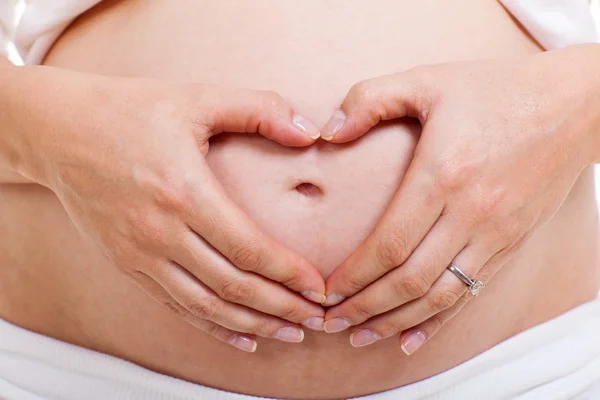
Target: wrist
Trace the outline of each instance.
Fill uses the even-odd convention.
[[[569,101],[574,107],[570,125],[574,134],[581,133],[575,138],[581,142],[581,154],[574,155],[583,162],[583,167],[600,162],[600,44],[586,44],[574,46],[569,50],[575,51],[572,55],[566,53],[565,59],[569,67],[564,78],[565,91],[570,93],[565,102],[570,109]]]
[[[9,72],[0,77],[0,125],[2,129],[0,140],[0,162],[7,164],[9,168],[36,183],[51,188],[57,175],[56,167],[68,156],[68,147],[82,131],[81,118],[94,112],[95,104],[85,106],[98,90],[94,76],[43,66],[12,67]]]
[[[36,78],[37,84],[33,82],[33,76],[37,75],[37,69],[42,67],[25,66],[21,67],[2,65],[0,76],[0,135],[0,163],[10,170],[38,183],[43,183],[40,179],[42,175],[39,171],[39,162],[35,156],[37,152],[34,149],[35,138],[29,137],[38,129],[33,129],[30,125],[33,121],[36,97],[42,95],[45,86]]]
[[[592,76],[591,83],[588,88],[590,95],[589,107],[592,115],[592,122],[590,126],[590,134],[591,138],[590,145],[590,149],[592,153],[591,163],[595,164],[600,162],[600,44],[593,44],[593,61],[592,65],[593,67],[591,72]]]
[[[550,129],[556,128],[564,137],[559,140],[570,150],[566,153],[579,170],[600,161],[600,44],[581,44],[545,52],[530,58],[533,62],[528,68],[531,74],[529,78],[539,80],[541,89],[540,93],[546,100],[546,105],[553,113],[554,122]]]

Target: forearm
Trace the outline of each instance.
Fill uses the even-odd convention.
[[[14,72],[18,67],[14,66],[7,58],[0,54],[0,149],[0,184],[13,183],[33,183],[32,180],[17,171],[17,161],[14,153],[16,149],[11,144],[10,136],[16,134],[9,120],[8,115],[10,111],[9,103],[6,98],[15,95],[8,82],[12,79]]]
[[[592,115],[592,123],[590,124],[591,134],[594,138],[591,143],[592,157],[592,161],[595,163],[600,163],[600,45],[593,45],[593,54],[591,55],[593,68],[591,72],[589,89],[591,93],[590,104],[589,103],[590,109],[589,113]]]
[[[565,111],[572,114],[573,118],[565,118],[569,127],[569,131],[576,135],[575,139],[583,144],[582,154],[574,154],[574,157],[580,158],[587,165],[600,162],[600,44],[585,44],[559,50],[562,54],[560,60],[549,66],[548,69],[564,67],[565,73],[559,76],[554,83],[558,85],[553,90],[557,90],[557,96],[567,94],[563,102]]]
[[[521,65],[520,71],[527,71],[524,78],[535,84],[537,95],[541,99],[546,99],[538,103],[532,102],[530,107],[536,107],[539,115],[543,114],[545,110],[555,108],[554,121],[552,125],[547,126],[545,132],[561,132],[565,152],[564,156],[568,156],[572,162],[581,167],[600,162],[600,44],[580,44],[549,51],[529,57],[526,63]],[[526,91],[527,84],[521,82],[518,90]],[[516,116],[520,117],[520,109]],[[525,108],[524,112],[530,112]]]

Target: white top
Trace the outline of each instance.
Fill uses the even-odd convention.
[[[27,6],[19,24],[15,21],[14,6],[19,0],[0,0],[0,48],[10,39],[14,42],[23,60],[30,65],[41,62],[46,53],[65,28],[77,17],[100,2],[102,0],[24,0]],[[596,0],[546,0],[499,0],[545,49],[551,49],[579,43],[598,42],[599,34],[590,7]]]
[[[395,389],[353,399],[358,400],[413,400],[434,399],[459,400],[474,399],[497,400],[503,399],[536,400],[565,399],[600,400],[600,341],[597,336],[600,331],[600,297],[557,317],[509,338],[460,365],[426,379]],[[270,400],[265,398],[232,393],[195,384],[154,372],[124,360],[64,342],[23,329],[0,319],[0,394],[6,399],[33,400],[51,399],[76,400]]]

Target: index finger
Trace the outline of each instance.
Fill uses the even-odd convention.
[[[320,137],[320,132],[309,119],[296,111],[277,92],[201,85],[193,101],[196,106],[191,109],[196,110],[205,120],[200,121],[209,131],[210,136],[225,132],[236,133],[257,133],[280,144],[287,146],[306,146],[311,144]]]
[[[350,89],[338,110],[336,110],[321,132],[321,137],[325,140],[337,143],[344,143],[354,140],[363,135],[380,122],[405,117],[417,118],[424,124],[435,102],[435,97],[438,96],[425,67],[411,69],[400,73],[378,77],[359,82]]]
[[[319,303],[324,301],[325,285],[322,277],[318,270],[305,259],[280,243],[262,232],[256,224],[227,196],[210,170],[206,167],[199,174],[202,180],[202,185],[195,186],[203,188],[193,194],[195,206],[191,210],[188,220],[189,227],[203,238],[239,269],[253,272],[280,283],[292,290],[300,293],[309,300]]]
[[[369,236],[341,265],[337,267],[327,280],[326,284],[327,290],[325,306],[331,306],[341,303],[344,299],[357,293],[387,273],[403,264],[433,226],[441,214],[444,207],[443,199],[438,195],[434,179],[427,174],[416,170],[413,161],[399,189],[388,208],[374,230]]]

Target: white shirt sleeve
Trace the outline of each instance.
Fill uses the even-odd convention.
[[[16,30],[15,44],[23,60],[28,64],[36,64],[42,61],[43,58],[54,42],[76,17],[82,14],[102,1],[100,0],[26,0],[27,6]]]
[[[538,42],[543,47],[548,50],[580,43],[598,42],[599,38],[597,28],[591,10],[590,0],[499,0],[503,5],[510,11]]]
[[[4,0],[0,2],[0,53],[6,54],[6,46],[12,37],[14,33],[15,25],[15,12],[16,0]]]

